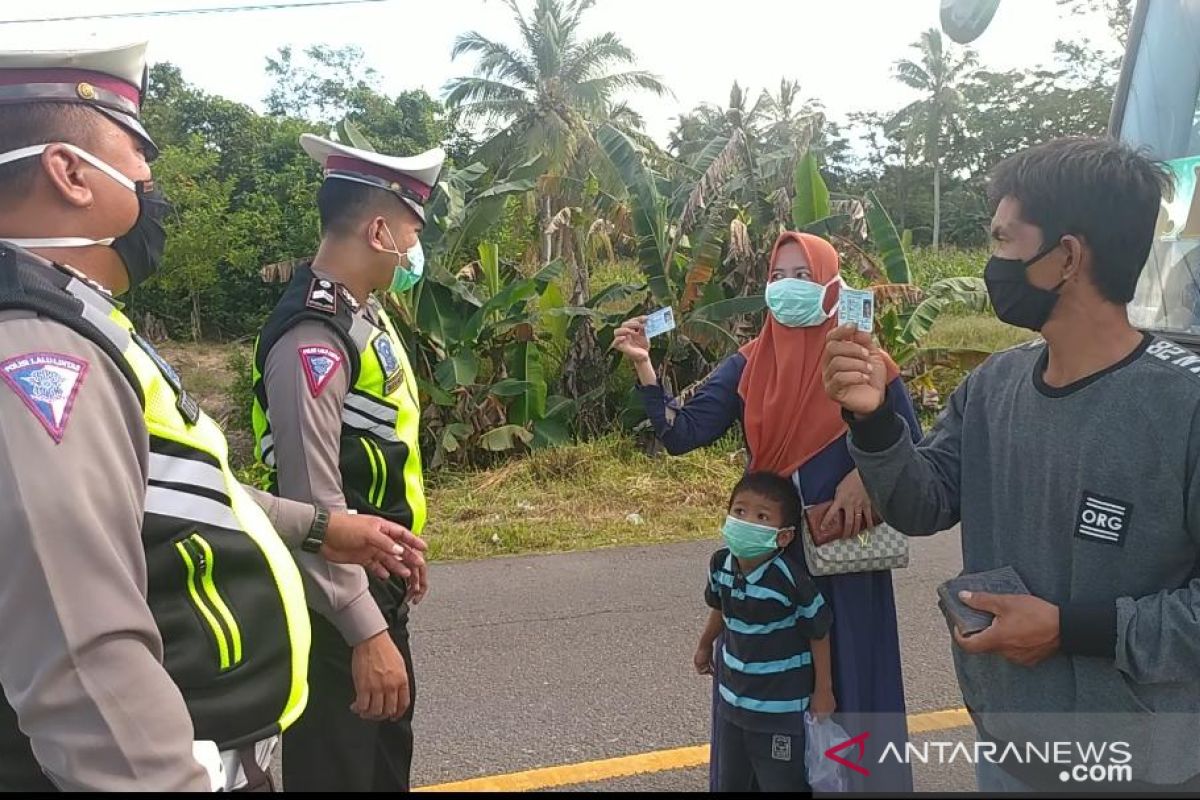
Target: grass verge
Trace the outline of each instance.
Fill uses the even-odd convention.
[[[428,493],[430,520],[425,532],[434,560],[476,559],[499,554],[572,551],[624,545],[639,545],[711,538],[715,541],[731,489],[744,471],[738,441],[732,437],[709,449],[680,457],[647,457],[631,437],[614,434],[587,443],[537,452],[488,472],[442,473],[433,476]]]

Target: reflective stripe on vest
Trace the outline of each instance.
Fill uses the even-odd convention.
[[[260,554],[273,581],[272,599],[276,596],[287,631],[273,631],[274,636],[286,635],[286,643],[275,642],[270,653],[286,649],[286,665],[279,665],[283,674],[275,676],[276,657],[267,658],[241,679],[253,690],[258,680],[276,684],[284,678],[289,684],[280,707],[272,711],[275,719],[243,720],[241,730],[229,733],[235,740],[218,742],[222,747],[249,744],[236,737],[260,737],[262,732],[243,729],[260,723],[265,729],[285,730],[300,716],[307,702],[307,669],[310,644],[309,620],[300,574],[291,554],[264,512],[237,480],[228,464],[227,441],[219,426],[202,411],[194,424],[189,424],[177,407],[179,396],[152,356],[134,339],[132,323],[107,299],[80,281],[73,281],[65,288],[84,303],[83,316],[118,348],[140,384],[145,399],[144,418],[151,440],[144,538],[151,538],[155,519],[166,520],[171,530],[205,526],[230,539],[234,547]],[[192,532],[177,569],[195,578],[200,588],[193,595],[201,604],[196,613],[211,624],[218,644],[237,646],[227,652],[231,662],[241,649],[255,650],[255,641],[241,642],[243,631],[220,593],[240,594],[239,583],[262,593],[266,575],[222,573],[220,564],[213,564],[214,552],[206,538]],[[206,691],[214,694],[211,706],[221,707],[220,689],[180,685],[195,718],[194,704],[206,703]],[[215,708],[212,715],[219,729],[221,716],[233,716],[227,709]],[[229,673],[220,685],[227,686],[241,673]]]
[[[425,525],[427,514],[419,442],[420,411],[415,377],[400,339],[390,319],[380,304],[372,299],[371,306],[383,326],[383,330],[370,326],[368,341],[360,349],[360,372],[354,388],[347,396],[343,416],[345,423],[347,410],[359,418],[368,413],[377,420],[374,424],[390,428],[388,440],[408,443],[408,454],[403,467],[406,498],[413,515],[412,532],[419,534]],[[383,336],[390,338],[391,348],[403,374],[401,382],[390,394],[386,393],[387,376],[384,371],[374,343]]]
[[[419,447],[420,410],[415,378],[396,330],[378,302],[371,298],[368,306],[380,323],[377,327],[363,312],[356,313],[343,304],[335,314],[317,315],[307,308],[303,301],[313,276],[310,272],[299,271],[265,325],[255,345],[253,418],[257,458],[274,472],[276,468],[275,439],[262,373],[271,349],[290,328],[302,321],[313,320],[328,324],[350,356],[346,364],[352,384],[342,403],[339,463],[343,491],[350,506],[359,512],[379,514],[407,525],[417,534],[423,529],[427,515]],[[393,390],[387,391],[388,379],[379,350],[381,337],[387,339],[392,366]]]

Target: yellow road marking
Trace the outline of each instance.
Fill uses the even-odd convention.
[[[705,766],[709,758],[709,745],[698,745],[605,759],[543,768],[427,786],[415,790],[423,792],[500,792],[533,791],[608,780],[642,774]],[[965,709],[959,708],[911,715],[908,721],[910,734],[930,732],[968,726],[972,723]]]
[[[908,721],[909,734],[923,733],[970,726],[972,722],[966,708],[953,709],[910,715]]]

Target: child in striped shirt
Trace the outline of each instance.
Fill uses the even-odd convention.
[[[716,674],[720,698],[717,718],[720,771],[718,791],[801,791],[809,789],[804,761],[804,715],[807,710],[822,719],[835,712],[828,634],[833,614],[800,560],[789,549],[800,523],[801,504],[790,482],[771,473],[750,473],[734,489],[723,534],[726,545],[711,558],[705,600],[711,612],[693,660],[700,674]],[[723,633],[723,642],[714,659],[713,644]]]

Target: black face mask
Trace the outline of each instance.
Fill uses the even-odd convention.
[[[132,228],[124,234],[114,239],[111,245],[125,264],[131,289],[146,281],[160,269],[166,242],[166,232],[162,223],[172,211],[172,207],[152,181],[140,181],[135,184],[139,205],[139,214]]]
[[[1027,277],[1027,270],[1061,244],[1056,242],[1027,261],[993,256],[988,260],[984,273],[984,277],[989,297],[998,318],[1008,324],[1038,332],[1049,319],[1060,296],[1058,292],[1066,282],[1065,278],[1051,290],[1042,289],[1029,283]]]

